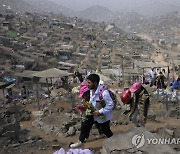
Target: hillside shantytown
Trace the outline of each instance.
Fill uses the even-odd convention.
[[[45,153],[49,154],[84,153],[90,154],[131,153],[178,153],[180,150],[180,144],[148,144],[148,139],[153,139],[158,141],[159,138],[173,140],[178,142],[180,138],[180,41],[180,13],[178,9],[156,16],[148,17],[140,14],[140,10],[135,12],[131,11],[117,14],[99,5],[90,7],[82,12],[74,12],[53,2],[44,0],[43,4],[40,0],[35,1],[19,0],[1,0],[0,5],[0,153],[27,154],[40,154]],[[82,123],[85,112],[81,112],[80,108],[83,103],[82,93],[87,92],[81,89],[84,85],[85,90],[92,92],[87,82],[92,74],[97,74],[100,78],[99,86],[106,86],[116,97],[117,103],[112,111],[112,118],[109,123],[113,136],[107,138],[104,134],[100,134],[99,129],[93,124],[88,138],[81,144],[74,148],[72,145],[77,142],[82,131]],[[135,125],[133,119],[128,117],[127,114],[132,108],[132,104],[127,103],[128,96],[134,98],[135,92],[132,92],[132,88],[137,91],[139,87],[133,87],[134,83],[137,86],[141,86],[148,92],[149,106],[144,126],[139,126]],[[141,137],[140,143],[135,142],[137,137]],[[129,89],[131,94],[126,93]],[[138,107],[140,113],[140,104]],[[96,116],[92,113],[92,117]]]

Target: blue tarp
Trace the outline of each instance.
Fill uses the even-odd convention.
[[[8,82],[9,84],[9,82],[13,83],[17,80],[16,79],[10,76],[7,76],[3,77],[3,82]]]

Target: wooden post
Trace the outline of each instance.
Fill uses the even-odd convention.
[[[121,79],[120,74],[120,66],[118,66],[119,72],[119,84],[118,84],[120,88]]]
[[[39,79],[41,78],[37,77],[33,77],[32,82],[33,80],[33,91],[34,89],[36,93],[35,96],[36,94],[36,99],[38,107],[38,110],[40,110],[39,97],[39,92],[38,87]],[[34,86],[35,83],[35,88]]]
[[[173,61],[172,65],[173,73],[173,82],[175,79],[175,65]]]
[[[122,84],[124,90],[124,57],[123,55],[122,64]]]
[[[144,83],[144,68],[143,68],[142,81],[143,85]]]
[[[52,78],[50,78],[51,82],[51,86],[53,86],[53,83]]]
[[[5,95],[4,88],[2,89],[3,91],[3,97],[4,97],[3,101],[3,105],[5,105],[6,104],[5,99]]]
[[[133,75],[133,84],[135,82],[135,78],[138,78]],[[135,64],[133,62],[133,71],[135,68]]]
[[[170,84],[170,79],[169,74],[170,72],[169,71],[170,69],[168,65],[168,72],[167,77],[168,87]]]
[[[38,83],[36,83],[36,98],[38,106],[38,110],[40,110],[39,95],[38,87]]]
[[[50,91],[48,83],[48,78],[46,78],[47,88],[48,92],[48,96],[50,99]]]

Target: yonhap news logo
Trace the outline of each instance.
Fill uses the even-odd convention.
[[[138,135],[134,135],[132,138],[132,145],[137,148],[140,148],[144,146],[146,142],[148,145],[152,144],[150,145],[164,144],[162,145],[168,144],[166,145],[179,144],[180,142],[180,138],[145,138],[145,135],[143,134],[136,134]]]
[[[136,148],[140,148],[140,147],[144,146],[145,142],[145,138],[144,134],[137,134],[139,135],[134,135],[132,138],[132,145],[136,147]]]

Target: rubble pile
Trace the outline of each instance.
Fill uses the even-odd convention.
[[[81,123],[82,119],[83,121],[83,116],[75,110],[70,110],[72,111],[67,112],[67,108],[59,107],[61,108],[50,109],[50,107],[46,106],[48,107],[45,107],[40,115],[36,120],[32,122],[32,126],[41,130],[46,134],[49,135],[53,135],[61,138],[63,137],[67,137],[77,135],[80,133]],[[120,111],[119,110],[114,112],[115,116],[114,115],[114,120],[112,121],[112,125],[116,126],[119,125],[127,125],[131,122],[128,120],[123,120],[121,117],[118,121],[117,118],[122,111]],[[91,138],[95,138],[96,135],[98,135],[98,132],[97,132],[95,127],[93,127],[92,133],[93,137]]]
[[[58,149],[60,147],[59,143],[56,141],[50,142],[50,143],[43,141],[43,139],[41,137],[37,136],[29,136],[28,133],[29,131],[26,129],[21,129],[20,122],[30,120],[31,116],[31,113],[28,111],[19,106],[17,106],[15,105],[8,108],[1,108],[0,113],[0,148],[2,153],[5,152],[17,152],[21,153],[26,152],[32,147],[36,150],[45,150],[51,148],[53,148],[53,145],[59,145]]]
[[[81,122],[82,118],[81,115],[74,111],[68,113],[65,109],[61,107],[61,108],[53,110],[49,110],[48,107],[47,108],[43,110],[43,114],[38,118],[34,121],[32,122],[32,126],[41,130],[46,134],[48,134],[56,136],[62,138],[60,137],[65,137],[72,136],[76,135],[80,133]],[[97,136],[97,133],[96,134]]]

